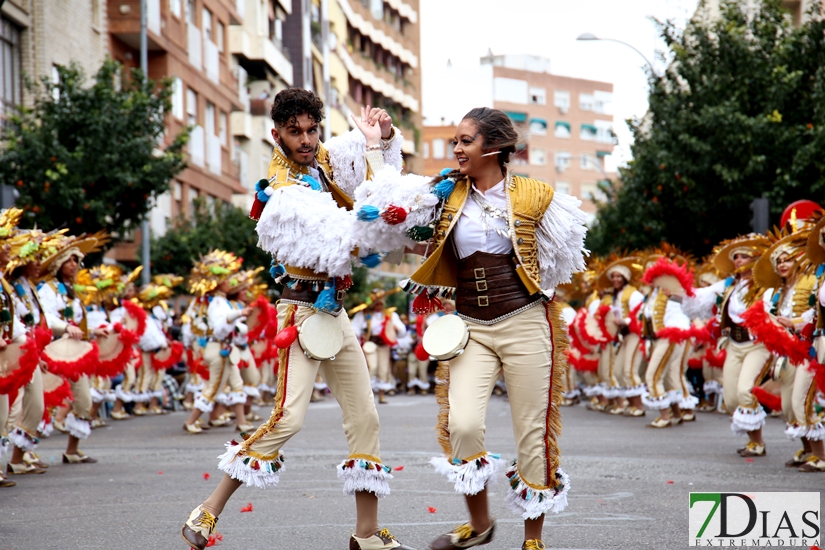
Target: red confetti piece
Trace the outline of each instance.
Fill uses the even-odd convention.
[[[754,462],[753,458],[745,458],[745,462],[752,463]]]
[[[674,485],[674,481],[670,480],[668,480],[667,483],[668,484],[672,485],[673,483]]]
[[[401,466],[397,466],[393,468],[395,472],[396,471],[401,471],[405,468],[404,467],[402,464]]]
[[[436,513],[437,509],[434,507],[428,507],[428,512],[431,513]]]
[[[210,473],[206,472],[204,473],[203,474],[203,479],[205,480],[209,480],[211,476],[210,477]]]
[[[253,511],[253,507],[252,503],[248,503],[247,506],[241,508],[240,511],[241,512],[251,512]]]
[[[218,541],[222,541],[223,539],[223,535],[217,532],[216,531],[215,536]]]
[[[158,471],[158,474],[161,475],[163,474],[163,471]]]
[[[211,547],[216,545],[217,544],[217,540],[215,535],[210,535],[207,542],[206,547]]]

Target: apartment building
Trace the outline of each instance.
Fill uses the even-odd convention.
[[[452,142],[455,136],[456,130],[456,124],[443,124],[439,125],[426,125],[423,127],[422,148],[422,154],[424,170],[423,175],[433,175],[439,174],[442,169],[447,168],[456,169],[458,165],[454,158]]]
[[[33,99],[24,87],[24,75],[34,79],[44,77],[57,78],[56,65],[68,65],[72,60],[80,63],[90,81],[105,58],[108,51],[106,0],[67,0],[58,2],[47,0],[5,0],[0,8],[0,93],[0,118],[20,104],[31,105]]]

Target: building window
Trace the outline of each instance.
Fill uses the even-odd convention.
[[[181,13],[181,0],[169,0],[169,4],[171,13],[180,19]]]
[[[191,126],[197,125],[198,121],[198,117],[197,94],[191,89],[187,89],[187,98],[186,104],[187,120],[187,124]]]
[[[22,102],[21,98],[22,88],[21,69],[20,28],[7,19],[0,15],[0,119],[4,118],[6,114],[11,112]]]
[[[596,141],[598,131],[596,126],[591,124],[582,124],[580,132],[580,139],[587,141]]]
[[[595,203],[598,202],[603,202],[607,199],[603,191],[601,191],[596,183],[581,183],[581,198],[584,200],[589,200]]]
[[[424,142],[423,145],[423,158],[425,159],[429,159],[429,142]]]
[[[185,112],[184,105],[184,95],[183,82],[179,77],[175,77],[173,81],[172,110],[174,117],[179,120],[183,120]]]
[[[579,96],[579,108],[584,111],[594,111],[594,104],[595,100],[593,94],[585,94],[581,93]]]
[[[370,0],[370,9],[371,13],[375,19],[379,20],[383,19],[384,9],[384,0]]]
[[[225,28],[223,23],[219,22],[218,21],[216,29],[216,41],[218,48],[219,53],[224,51],[224,36]]]
[[[555,191],[559,193],[569,194],[570,192],[570,184],[569,182],[565,182],[557,181],[555,184]]]
[[[228,147],[227,142],[227,116],[225,112],[221,111],[219,115],[219,134],[220,142],[223,147]]]
[[[190,186],[188,188],[189,210],[190,214],[195,212],[195,201],[199,198],[199,194],[198,190]]]
[[[202,17],[202,28],[204,37],[210,40],[214,39],[213,38],[212,27],[212,15],[211,11],[204,7]]]
[[[529,149],[529,164],[534,165],[542,166],[546,164],[546,151],[543,149],[533,147]]]
[[[596,133],[595,140],[599,142],[606,143],[614,143],[614,137],[613,133],[612,122],[608,121],[600,120],[596,120],[595,123]]]
[[[555,125],[554,134],[555,137],[564,138],[571,138],[571,126],[569,123],[562,121],[556,121]]]
[[[555,162],[556,170],[561,173],[565,171],[569,166],[571,157],[570,153],[566,152],[555,152]]]
[[[580,165],[581,169],[586,170],[593,170],[595,167],[595,159],[586,154],[582,154],[580,157]]]
[[[570,93],[567,91],[554,91],[554,106],[558,108],[563,114],[568,112],[570,105]]]
[[[182,193],[182,183],[179,181],[175,181],[173,188],[173,197],[175,206],[175,210],[172,215],[179,216],[183,214]]]
[[[433,157],[435,159],[445,159],[445,140],[441,138],[432,139]]]
[[[612,114],[612,93],[603,91],[594,91],[594,112],[602,114]]]
[[[207,137],[215,135],[215,107],[211,102],[207,101],[206,105],[205,120],[205,128],[207,133]]]
[[[530,103],[537,105],[546,105],[546,88],[539,88],[531,87],[529,91]]]
[[[546,120],[538,118],[530,118],[530,133],[536,135],[547,135],[547,124]]]
[[[189,24],[194,26],[196,25],[195,6],[195,0],[187,0],[186,20]]]

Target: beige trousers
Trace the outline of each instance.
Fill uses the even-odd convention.
[[[4,437],[8,434],[6,428],[9,416],[9,396],[6,394],[0,394],[0,437]],[[1,457],[4,451],[2,441],[0,441],[0,455]]]
[[[410,352],[407,359],[408,371],[408,387],[411,388],[417,386],[422,389],[427,389],[430,387],[428,375],[428,371],[430,362],[429,360],[422,361],[417,358],[414,352]]]
[[[39,437],[37,429],[42,419],[44,410],[44,398],[42,377],[42,373],[39,367],[34,370],[31,381],[19,392],[16,402],[20,402],[19,409],[19,413],[11,413],[15,416],[10,416],[10,420],[14,418],[14,425],[11,429],[18,429],[24,431],[31,439]]]
[[[256,396],[260,395],[257,389],[261,382],[261,373],[256,364],[255,360],[249,347],[240,350],[240,361],[246,363],[246,367],[240,368],[240,373],[244,387],[254,388],[255,392],[251,392]]]
[[[156,374],[152,368],[152,363],[151,354],[145,352],[141,352],[142,361],[137,373],[137,379],[135,387],[135,391],[140,394],[146,394],[152,391],[156,381]]]
[[[682,400],[683,382],[682,368],[686,346],[684,342],[676,344],[664,339],[658,339],[653,342],[651,354],[645,375],[645,381],[648,393],[644,397],[644,402],[647,407],[656,410],[661,410],[669,407],[675,399]],[[678,392],[679,396],[674,395]]]
[[[370,383],[369,373],[361,346],[346,315],[341,313],[337,318],[344,337],[342,348],[334,360],[319,361],[308,358],[303,352],[297,339],[287,350],[281,350],[275,404],[270,418],[240,445],[220,468],[234,477],[247,481],[255,474],[237,463],[239,457],[248,456],[265,462],[260,472],[281,460],[280,450],[286,442],[302,428],[316,380],[316,375],[320,372],[341,407],[343,419],[343,428],[349,447],[349,459],[372,463],[368,470],[377,474],[374,464],[380,463],[379,452],[379,420]],[[297,326],[314,313],[312,308],[278,303],[279,326]],[[345,485],[345,489],[364,490],[364,487]],[[380,496],[383,489],[376,488],[374,492]],[[264,482],[274,485],[278,479]]]
[[[627,396],[643,394],[641,386],[643,383],[639,374],[639,369],[643,358],[639,348],[640,342],[640,338],[636,333],[631,333],[624,337],[618,353],[620,359],[619,364],[621,372],[619,380],[622,386],[629,392]]]
[[[787,423],[792,424],[798,421],[795,415],[793,400],[793,393],[797,371],[797,367],[786,360],[779,374],[779,380],[781,384],[781,398],[782,412]],[[806,417],[803,415],[803,422]],[[775,368],[779,368],[778,364]]]
[[[272,388],[276,387],[277,381],[277,374],[275,371],[275,367],[276,361],[271,359],[263,362],[260,370],[261,378],[260,386],[266,386],[266,388]]]
[[[822,440],[825,436],[825,431],[814,408],[817,386],[814,378],[815,372],[806,367],[801,367],[796,369],[791,400],[795,427],[791,426],[786,432],[790,436],[800,436],[815,440]]]
[[[463,354],[449,361],[449,413],[447,423],[449,435],[449,459],[471,464],[487,454],[485,443],[485,420],[488,403],[498,376],[502,371],[507,385],[517,451],[518,477],[527,486],[539,491],[558,486],[557,471],[561,457],[557,442],[561,432],[561,416],[558,408],[561,397],[560,381],[567,366],[559,355],[566,352],[566,338],[560,317],[552,323],[547,319],[550,308],[539,305],[493,325],[483,325],[470,322],[470,339]],[[552,303],[552,311],[558,308]]]
[[[201,394],[196,397],[196,404],[205,412],[211,412],[217,396],[227,385],[231,393],[232,401],[229,405],[245,402],[246,397],[243,391],[243,380],[241,376],[239,366],[240,354],[238,349],[232,346],[230,355],[225,357],[221,355],[221,344],[217,342],[209,342],[203,352],[203,358],[209,367],[210,377],[205,383],[205,387]]]
[[[771,364],[772,356],[762,344],[751,342],[740,343],[729,341],[726,347],[727,354],[723,370],[723,378],[724,400],[726,409],[730,414],[738,407],[745,409],[755,409],[759,407],[758,403],[751,393],[752,389],[766,374]]]
[[[370,377],[376,381],[376,389],[381,389],[386,390],[395,389],[391,381],[391,348],[386,345],[378,345],[375,353],[364,353],[368,367]]]
[[[611,343],[606,345],[601,349],[599,362],[598,373],[599,382],[603,389],[602,395],[607,398],[611,399],[619,396],[621,389],[618,378],[617,359],[617,347]]]

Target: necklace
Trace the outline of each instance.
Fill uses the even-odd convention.
[[[473,187],[471,197],[482,211],[481,222],[486,235],[492,231],[504,238],[509,239],[509,227],[506,227],[508,216],[507,210],[498,208],[492,204],[477,190]],[[494,225],[493,220],[502,220],[506,223],[504,228],[499,224]]]

